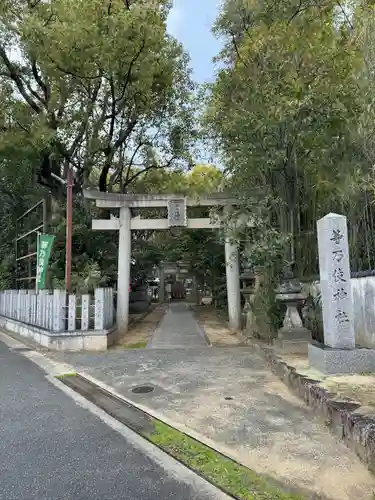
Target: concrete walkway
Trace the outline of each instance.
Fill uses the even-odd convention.
[[[375,489],[375,479],[352,451],[330,433],[322,421],[278,379],[272,374],[262,358],[250,347],[242,348],[204,348],[194,349],[145,349],[92,354],[78,353],[48,353],[54,360],[70,364],[83,375],[90,376],[112,388],[123,397],[143,406],[148,412],[186,431],[193,432],[215,448],[233,457],[247,466],[287,487],[295,487],[304,493],[305,500],[373,500],[372,493]],[[153,385],[155,391],[142,395],[133,394],[132,387],[142,384]]]
[[[203,333],[195,318],[193,313],[189,308],[188,304],[181,302],[171,303],[167,311],[165,316],[155,331],[148,345],[149,348],[162,349],[207,347],[207,343]]]

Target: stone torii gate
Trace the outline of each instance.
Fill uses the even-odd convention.
[[[220,193],[197,200],[176,195],[162,194],[145,195],[141,194],[127,194],[105,193],[88,190],[83,192],[86,199],[95,200],[97,208],[120,208],[119,218],[92,221],[92,230],[119,230],[118,257],[117,313],[117,327],[120,333],[126,333],[128,328],[130,268],[131,258],[131,230],[167,230],[173,227],[185,227],[189,229],[217,229],[221,227],[220,221],[214,221],[209,218],[187,218],[187,207],[200,206],[211,207],[220,206],[227,210],[233,205],[235,205],[235,201]],[[241,310],[238,245],[228,236],[225,240],[226,273],[229,323],[230,328],[234,330],[239,329],[241,324]],[[150,208],[159,208],[168,207],[168,218],[150,219],[144,219],[140,217],[132,217],[131,209]]]

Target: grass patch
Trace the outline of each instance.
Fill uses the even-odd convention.
[[[112,416],[183,464],[203,477],[208,481],[238,500],[308,500],[299,494],[293,493],[285,486],[270,478],[262,476],[178,430],[160,421],[128,402],[123,408],[119,399],[78,374],[70,373],[58,376],[66,385],[91,401]]]
[[[57,379],[61,380],[67,377],[73,377],[77,375],[77,373],[75,372],[70,372],[68,373],[67,373],[59,375],[56,376]]]
[[[159,421],[154,421],[154,431],[145,437],[169,454],[204,477],[212,483],[231,495],[242,500],[303,500],[303,497],[282,491],[277,487],[271,484],[268,480],[249,469],[224,456],[201,443]]]
[[[145,341],[141,342],[139,342],[131,344],[126,345],[122,345],[123,348],[128,349],[143,349],[147,347],[147,342]]]

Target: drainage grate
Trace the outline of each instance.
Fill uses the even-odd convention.
[[[144,385],[142,386],[138,386],[131,389],[131,393],[132,392],[136,394],[145,394],[150,393],[154,391],[154,386]]]
[[[225,400],[229,401],[234,400],[234,398],[230,396],[228,396],[224,398]]]
[[[129,427],[136,432],[144,434],[152,433],[153,429],[153,425],[150,417],[145,413],[125,401],[120,399],[94,384],[78,374],[74,375],[63,376],[60,380],[66,385],[80,394],[106,412],[110,415]]]

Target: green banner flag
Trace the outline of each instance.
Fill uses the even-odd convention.
[[[43,234],[38,234],[37,262],[36,290],[44,289],[45,285],[47,272],[49,259],[51,254],[52,247],[55,236],[51,235]]]

